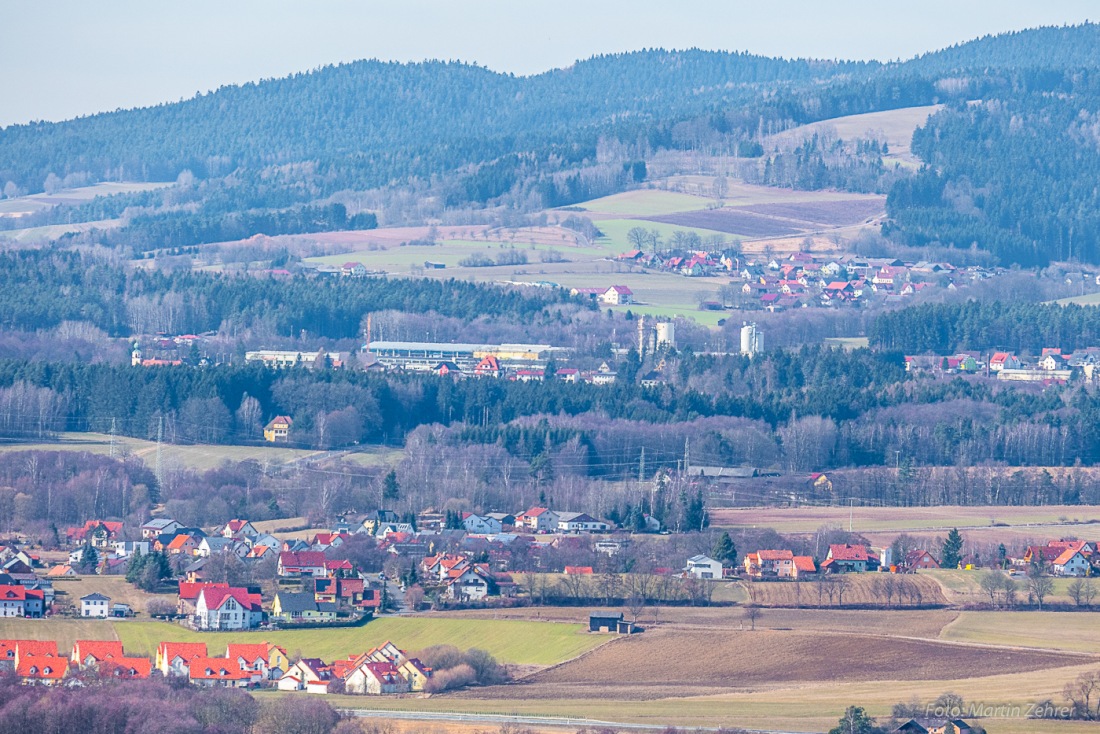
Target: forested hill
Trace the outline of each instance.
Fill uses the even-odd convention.
[[[597,57],[539,75],[519,77],[460,62],[397,63],[362,61],[252,84],[227,87],[179,103],[0,129],[0,188],[25,193],[43,191],[49,182],[119,180],[168,181],[189,170],[202,185],[174,195],[167,205],[150,194],[122,196],[95,211],[110,219],[133,207],[127,225],[109,235],[86,233],[83,240],[138,251],[239,238],[253,232],[276,234],[374,226],[373,213],[324,208],[335,193],[403,185],[447,208],[504,206],[527,211],[570,204],[622,190],[647,176],[643,162],[662,150],[759,157],[762,171],[774,155],[762,146],[770,133],[832,117],[937,103],[947,106],[914,136],[912,150],[928,165],[914,175],[886,169],[875,157],[876,185],[889,192],[887,235],[904,244],[988,249],[1007,264],[1042,265],[1053,259],[1100,263],[1100,189],[1094,185],[1100,159],[1100,25],[1086,24],[985,37],[903,62],[889,63],[775,59],[743,53],[651,50]],[[807,150],[790,166],[823,166],[823,150]],[[812,186],[846,185],[843,177],[805,176]],[[234,228],[220,225],[229,213],[244,213]],[[71,222],[72,211],[58,211],[59,221]],[[47,211],[36,225],[56,223]]]
[[[513,152],[559,145],[567,156],[572,148],[594,146],[598,130],[618,121],[684,116],[745,101],[756,85],[812,81],[869,69],[869,64],[780,60],[746,54],[656,50],[596,58],[533,77],[517,77],[457,62],[393,63],[363,60],[285,78],[227,87],[182,102],[100,114],[67,122],[12,126],[0,131],[0,181],[11,180],[26,191],[40,190],[47,175],[88,171],[94,180],[109,177],[171,181],[184,168],[201,177],[223,175],[236,168],[309,161],[342,173],[348,185],[378,185],[407,175],[428,175]]]

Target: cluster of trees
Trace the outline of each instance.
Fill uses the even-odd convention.
[[[269,332],[293,339],[304,333],[335,339],[358,338],[365,314],[389,309],[411,313],[432,313],[469,321],[488,313],[525,320],[551,316],[548,311],[563,307],[571,312],[589,307],[558,289],[517,290],[453,280],[402,280],[299,277],[284,280],[208,273],[127,270],[122,264],[90,255],[65,251],[31,250],[0,253],[0,329],[31,331],[55,327],[67,321],[86,322],[112,336],[127,337],[135,333],[202,333],[215,330],[242,331],[261,324]]]
[[[1066,352],[1100,344],[1100,309],[1085,306],[970,300],[958,303],[926,304],[880,313],[867,328],[871,345],[879,348],[902,351],[906,354],[918,354],[930,351],[941,354],[951,354],[961,351],[989,351],[1000,350],[1038,353],[1043,347],[1060,347]]]

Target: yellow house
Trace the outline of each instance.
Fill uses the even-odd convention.
[[[264,428],[264,437],[267,442],[284,442],[288,441],[289,431],[293,422],[290,417],[280,415],[272,419]]]

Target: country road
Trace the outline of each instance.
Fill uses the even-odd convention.
[[[560,727],[626,729],[644,731],[664,731],[669,725],[661,724],[650,725],[646,724],[604,721],[582,718],[575,718],[450,712],[400,711],[380,709],[339,709],[341,714],[362,718],[371,718],[478,723],[513,724],[536,726],[555,726]],[[749,729],[736,729],[753,734],[818,734],[814,732],[779,730]],[[686,731],[721,731],[716,727],[681,727]]]

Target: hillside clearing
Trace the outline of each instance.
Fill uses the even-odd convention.
[[[883,159],[909,163],[917,162],[910,149],[913,134],[916,128],[925,124],[930,116],[942,109],[943,105],[928,105],[846,116],[824,120],[790,129],[767,138],[763,147],[770,149],[777,146],[792,147],[815,135],[834,134],[841,139],[847,141],[863,138],[874,138],[888,142],[889,154]]]

